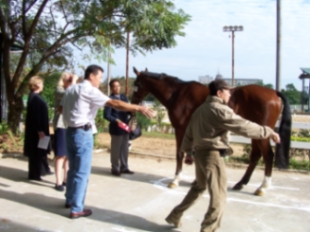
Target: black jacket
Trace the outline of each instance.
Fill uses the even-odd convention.
[[[29,156],[33,155],[40,151],[40,153],[47,155],[50,151],[50,145],[47,150],[44,150],[37,148],[39,140],[38,132],[43,131],[45,135],[49,136],[49,128],[48,109],[47,105],[40,95],[35,93],[30,93],[28,98],[27,107],[27,112],[25,124],[25,130],[24,151],[24,155]]]
[[[110,107],[106,106],[104,109],[104,118],[110,122],[109,127],[109,133],[112,135],[122,135],[127,132],[122,129],[119,127],[117,121],[116,123],[116,119],[118,119],[127,124],[128,124],[131,113],[129,112],[125,112],[114,109]],[[115,96],[116,95],[111,94],[110,97],[112,99],[121,100],[125,102],[128,102],[128,98],[125,95],[121,94],[120,95],[120,99]]]

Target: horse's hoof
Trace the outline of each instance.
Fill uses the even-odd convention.
[[[259,196],[264,196],[264,191],[261,189],[257,189],[254,193],[254,195]]]
[[[233,190],[239,191],[243,189],[243,184],[237,183],[233,188]]]
[[[178,185],[172,182],[168,184],[168,188],[174,188],[178,187]]]
[[[185,160],[184,161],[186,164],[191,165],[193,162],[194,161],[192,156],[186,156]]]

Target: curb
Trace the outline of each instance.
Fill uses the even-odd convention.
[[[175,157],[166,156],[160,155],[149,154],[133,151],[129,151],[129,155],[134,155],[143,158],[153,158],[169,160],[170,161],[175,160]],[[297,173],[301,174],[310,175],[310,171],[304,170],[287,169],[283,169],[273,168],[272,171],[275,172],[293,173]],[[0,159],[4,158],[24,158],[23,154],[19,153],[0,153]],[[245,164],[231,163],[230,163],[225,160],[225,164],[226,166],[232,168],[245,169],[249,166]],[[96,154],[103,152],[107,152],[109,151],[108,147],[103,149],[97,149],[93,150],[93,153]],[[262,166],[257,166],[256,169],[262,170],[266,169]],[[186,165],[188,164],[183,164]]]

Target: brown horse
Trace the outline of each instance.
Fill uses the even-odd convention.
[[[150,93],[155,97],[166,107],[171,123],[175,130],[177,149],[176,157],[177,163],[175,177],[173,181],[168,185],[171,188],[178,186],[179,176],[182,170],[182,163],[184,155],[180,150],[183,137],[191,116],[195,109],[203,103],[209,94],[208,87],[194,81],[186,82],[174,77],[163,74],[151,73],[146,70],[145,72],[139,72],[134,68],[137,77],[134,83],[134,93],[132,99],[132,103],[138,104]],[[279,131],[281,139],[281,143],[276,145],[276,165],[280,168],[287,168],[289,160],[290,137],[291,131],[291,116],[289,104],[283,94],[277,91],[257,85],[248,85],[235,88],[231,90],[231,97],[229,105],[236,113],[251,121],[274,128],[281,112],[283,105],[282,116]],[[234,186],[233,190],[240,190],[248,183],[253,172],[258,162],[262,155],[265,163],[265,177],[261,186],[255,192],[256,195],[263,195],[265,189],[271,185],[271,178],[274,154],[271,148],[269,139],[257,140],[252,139],[252,149],[250,157],[250,163],[242,179]]]

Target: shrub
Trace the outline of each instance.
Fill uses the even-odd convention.
[[[104,110],[101,108],[99,108],[99,109],[96,116],[95,121],[96,126],[98,131],[98,133],[102,133],[103,132],[107,129],[108,121],[106,119],[105,120],[103,116]]]
[[[0,132],[1,136],[2,134],[6,134],[8,132],[9,128],[8,124],[4,122],[0,123]]]
[[[149,126],[153,125],[152,124],[152,123],[151,119],[150,119],[139,113],[137,113],[136,116],[137,122],[139,126],[141,129],[145,129],[145,131],[148,127]]]

